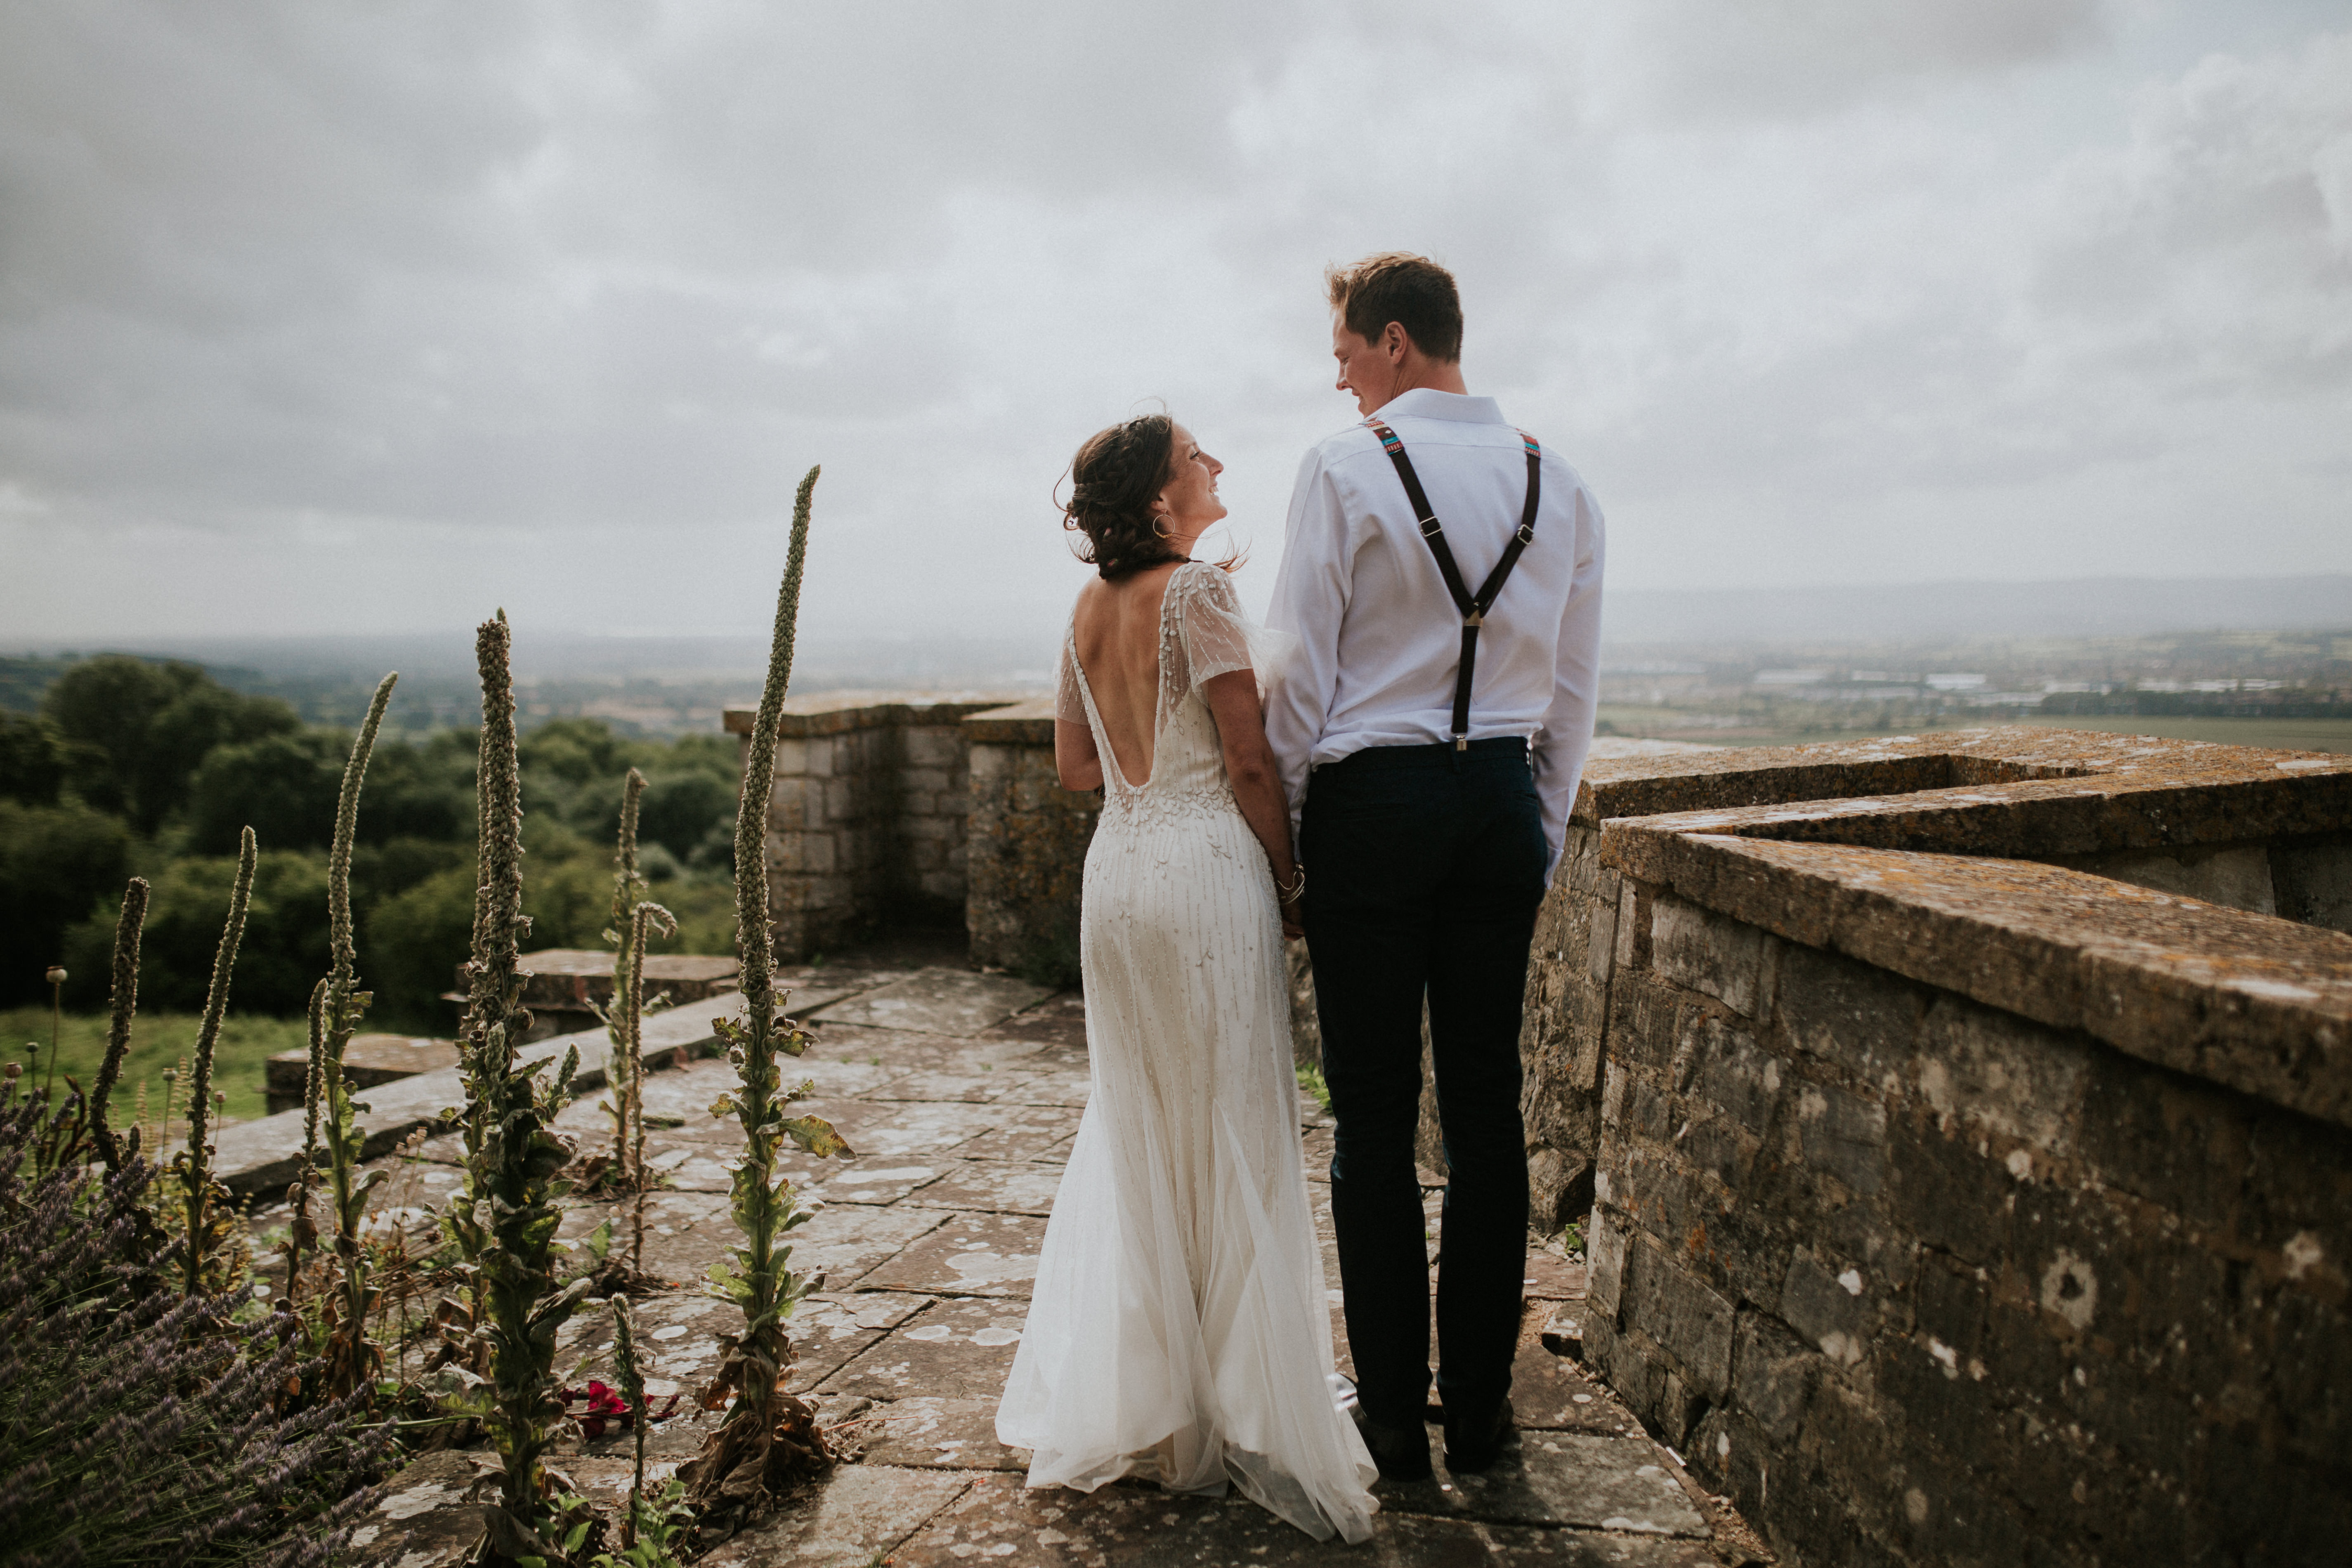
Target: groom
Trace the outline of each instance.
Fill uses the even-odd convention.
[[[1327,273],[1338,384],[1366,418],[1309,450],[1298,472],[1269,624],[1299,637],[1296,658],[1265,714],[1310,875],[1303,908],[1337,1132],[1332,1201],[1362,1428],[1383,1476],[1410,1480],[1431,1471],[1424,1413],[1430,1384],[1424,1223],[1414,1161],[1425,1000],[1449,1181],[1444,1202],[1436,1310],[1447,1465],[1456,1472],[1487,1468],[1511,1431],[1510,1373],[1519,1330],[1528,1203],[1517,1043],[1532,926],[1553,869],[1592,730],[1602,563],[1602,518],[1569,464],[1507,423],[1494,400],[1467,395],[1459,362],[1463,320],[1454,278],[1421,256],[1385,253]]]

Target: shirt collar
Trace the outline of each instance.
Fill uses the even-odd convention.
[[[1377,418],[1416,417],[1466,423],[1503,425],[1507,423],[1494,398],[1452,394],[1427,388],[1413,388],[1399,395],[1370,416]]]

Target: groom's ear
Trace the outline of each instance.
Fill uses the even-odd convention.
[[[1401,322],[1391,321],[1384,328],[1379,342],[1381,350],[1385,356],[1400,363],[1412,352],[1413,345],[1410,336]]]

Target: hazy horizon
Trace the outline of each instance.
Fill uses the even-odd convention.
[[[1322,265],[1398,246],[1438,256],[1462,279],[1468,384],[1580,468],[1609,517],[1612,591],[1619,595],[2106,578],[2287,577],[2352,572],[2352,28],[2317,0],[1990,0],[1976,5],[1812,0],[1761,13],[1729,0],[1483,0],[1449,9],[1299,0],[1118,13],[1081,6],[648,7],[173,7],[152,0],[31,0],[0,18],[0,642],[459,632],[503,604],[519,626],[620,635],[757,637],[772,605],[793,481],[823,462],[803,622],[814,639],[1050,634],[1078,584],[1049,496],[1079,438],[1160,396],[1223,459],[1246,599],[1265,601],[1298,453],[1355,416],[1330,385]]]

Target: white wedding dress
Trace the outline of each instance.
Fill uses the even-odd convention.
[[[1153,1479],[1171,1490],[1222,1493],[1226,1483],[1318,1539],[1370,1537],[1374,1467],[1354,1424],[1334,1405],[1327,1289],[1306,1194],[1277,905],[1265,853],[1235,805],[1202,683],[1232,669],[1271,675],[1268,635],[1249,624],[1223,572],[1196,563],[1172,574],[1162,599],[1155,749],[1150,779],[1138,788],[1122,776],[1069,635],[1063,649],[1061,715],[1089,725],[1107,783],[1105,805],[1085,866],[1080,937],[1092,1090],[1048,1224],[1028,1320],[996,1420],[1002,1441],[1034,1451],[1027,1484],[1091,1489],[1124,1475]]]

